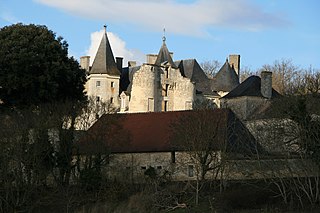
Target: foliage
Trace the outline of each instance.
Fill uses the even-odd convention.
[[[49,30],[45,26],[16,24],[15,25],[7,26],[0,29],[0,89],[0,98],[6,105],[21,106],[39,105],[41,103],[46,103],[69,100],[85,100],[84,89],[84,84],[86,80],[85,71],[79,68],[78,62],[73,58],[68,58],[68,43],[60,37],[56,37],[56,34]]]

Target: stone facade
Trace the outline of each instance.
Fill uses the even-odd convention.
[[[86,91],[88,96],[93,96],[96,100],[100,100],[106,102],[112,102],[114,107],[118,108],[120,113],[149,112],[192,110],[196,101],[210,100],[216,106],[220,107],[220,98],[229,92],[240,83],[238,75],[240,67],[240,55],[230,55],[230,60],[233,64],[232,65],[227,61],[218,73],[216,79],[209,79],[195,59],[182,60],[174,62],[172,58],[174,54],[167,49],[164,36],[163,43],[158,54],[147,54],[147,63],[140,66],[136,66],[136,62],[131,61],[126,68],[122,68],[122,58],[117,58],[116,63],[108,40],[106,32],[102,39],[92,66],[90,68],[90,57],[86,56],[81,57],[80,66],[88,71],[88,80],[86,86]]]
[[[88,97],[95,96],[96,100],[99,101],[109,102],[113,104],[115,108],[116,107],[119,107],[120,103],[119,102],[119,82],[120,76],[113,76],[106,74],[91,74],[86,84],[86,89]]]
[[[147,176],[144,174],[146,170],[150,168],[154,168],[158,176],[162,176],[167,175],[171,180],[178,181],[195,180],[197,179],[198,171],[200,172],[200,168],[190,154],[186,152],[153,152],[149,153],[120,153],[111,155],[109,163],[104,167],[105,174],[108,178],[128,182],[143,182]],[[216,171],[209,171],[206,175],[206,179],[211,179],[216,178],[213,174],[219,170],[221,170],[220,166]],[[220,164],[220,161],[215,163]],[[219,151],[217,154],[220,155]]]
[[[188,79],[183,77],[178,69],[169,66],[161,67],[145,64],[140,67],[140,68],[133,76],[131,90],[131,95],[129,103],[128,112],[151,112],[168,111],[187,110],[192,108],[192,104],[195,96],[195,88],[193,83]]]

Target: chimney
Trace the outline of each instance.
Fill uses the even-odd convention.
[[[261,92],[262,96],[266,98],[271,99],[272,95],[272,72],[268,71],[262,71],[261,74]]]
[[[235,71],[239,78],[240,78],[240,55],[232,54],[233,55],[229,55],[229,63],[231,67],[233,67]]]
[[[116,63],[117,67],[120,72],[121,73],[122,73],[123,59],[122,57],[116,57]]]
[[[80,58],[80,66],[81,68],[87,70],[85,71],[89,72],[90,58],[90,56],[83,56],[81,57]]]
[[[135,67],[136,65],[136,61],[128,61],[128,67]]]
[[[158,55],[156,54],[148,54],[146,55],[147,59],[147,64],[155,64],[156,60]]]

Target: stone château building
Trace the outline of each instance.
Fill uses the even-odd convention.
[[[168,50],[165,37],[163,37],[163,43],[157,55],[151,54],[147,54],[147,62],[138,66],[131,60],[125,68],[122,64],[123,58],[118,57],[115,59],[105,30],[96,55],[90,67],[90,56],[85,56],[81,57],[80,66],[88,71],[88,80],[86,86],[87,95],[95,97],[97,101],[109,101],[123,113],[173,111],[188,110],[192,109],[197,101],[209,100],[219,107],[220,105],[220,98],[226,95],[233,89],[239,85],[240,56],[231,54],[214,78],[208,78],[203,70],[195,59],[191,59],[175,61],[172,59],[173,54]]]

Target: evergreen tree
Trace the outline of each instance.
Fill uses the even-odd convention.
[[[15,24],[10,26],[6,26],[0,29],[0,98],[5,105],[18,107],[31,106],[36,106],[43,103],[49,103],[69,100],[74,101],[80,101],[85,100],[84,88],[84,84],[86,80],[85,71],[79,67],[78,62],[73,58],[68,57],[68,43],[61,37],[56,37],[56,34],[50,30],[45,26],[41,26],[32,24],[28,25],[19,24]]]

